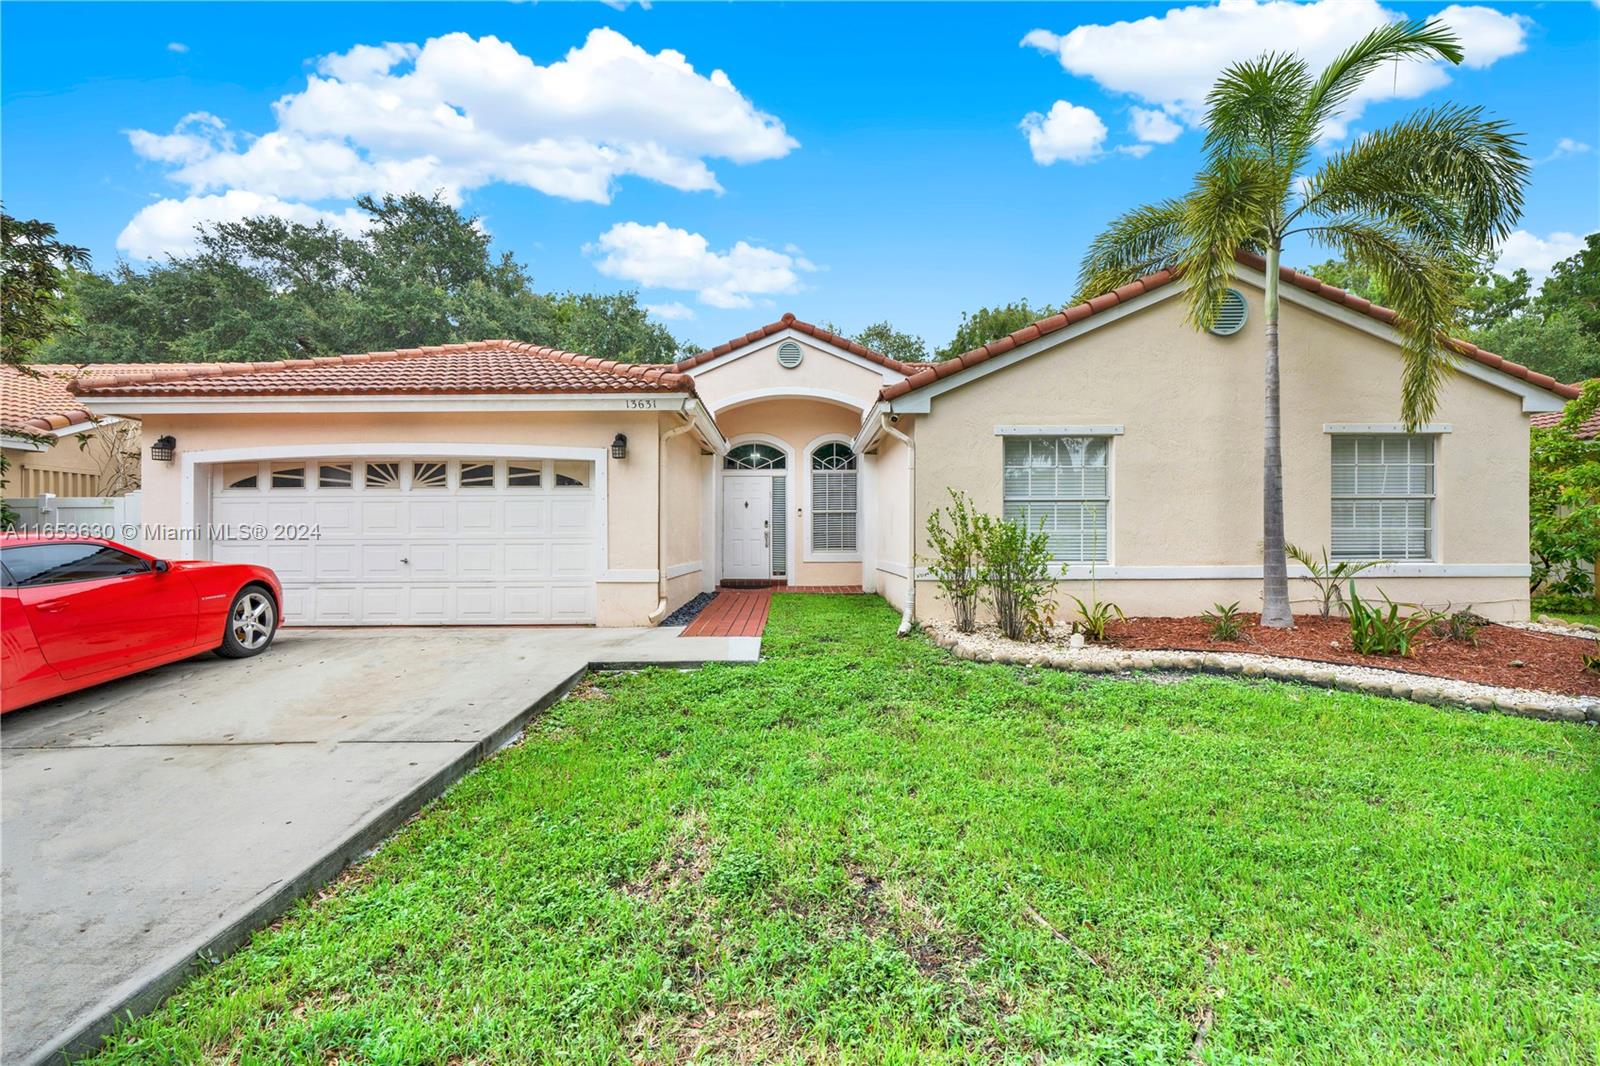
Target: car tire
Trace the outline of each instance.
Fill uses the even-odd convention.
[[[270,593],[260,585],[249,585],[238,592],[229,607],[222,642],[214,651],[222,658],[237,659],[255,656],[266,650],[272,642],[277,629],[277,608]]]

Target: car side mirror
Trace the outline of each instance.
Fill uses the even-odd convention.
[[[154,560],[153,568],[156,573],[165,573],[169,571],[171,567],[168,561],[161,559]]]

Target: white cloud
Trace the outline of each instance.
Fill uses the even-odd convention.
[[[190,49],[188,45],[182,42],[176,41],[171,41],[166,46],[166,50],[173,53],[180,54],[188,53]]]
[[[1544,164],[1567,156],[1585,154],[1592,151],[1592,147],[1586,143],[1567,136],[1559,139],[1555,148],[1550,154],[1537,161]]]
[[[687,191],[722,191],[708,161],[718,158],[741,164],[782,157],[798,146],[779,119],[756,108],[720,69],[702,75],[678,51],[647,52],[613,30],[601,28],[561,58],[543,67],[501,39],[453,33],[416,43],[362,45],[319,60],[304,89],[274,102],[275,128],[259,137],[239,136],[237,147],[222,122],[204,113],[186,116],[170,134],[130,131],[130,143],[140,156],[173,166],[170,175],[195,200],[235,190],[294,204],[370,193],[442,190],[452,201],[493,182],[521,185],[553,196],[609,204],[619,179],[631,175]]]
[[[1106,125],[1093,110],[1058,99],[1047,114],[1031,111],[1019,124],[1027,139],[1035,162],[1041,165],[1049,165],[1062,160],[1082,164],[1098,156],[1107,134]]]
[[[1508,237],[1499,250],[1496,266],[1498,272],[1508,274],[1520,268],[1528,271],[1536,287],[1548,275],[1555,264],[1576,254],[1586,246],[1584,238],[1574,233],[1557,231],[1544,238],[1524,230],[1517,230]]]
[[[181,254],[195,248],[195,228],[202,223],[238,221],[251,216],[273,215],[309,225],[321,221],[350,233],[358,232],[369,220],[365,214],[353,208],[340,211],[327,211],[302,203],[294,203],[242,190],[231,190],[223,194],[161,200],[140,210],[118,236],[117,247],[131,256],[142,259],[155,259],[170,254]]]
[[[1107,24],[1082,24],[1063,35],[1042,28],[1031,31],[1021,43],[1055,56],[1067,72],[1094,80],[1108,92],[1126,94],[1197,127],[1201,123],[1205,97],[1219,72],[1233,62],[1288,48],[1300,53],[1315,72],[1373,27],[1400,17],[1374,0],[1317,0],[1302,4],[1291,0],[1223,0],[1215,5],[1175,7],[1161,15]],[[1524,49],[1529,19],[1487,7],[1451,5],[1439,13],[1460,36],[1467,66],[1481,68]],[[1376,71],[1353,97],[1338,122],[1330,123],[1329,136],[1340,138],[1368,104],[1378,100],[1415,98],[1449,83],[1450,77],[1443,62],[1406,62]]]
[[[1183,126],[1161,110],[1135,107],[1131,109],[1130,129],[1139,141],[1154,144],[1168,144],[1182,134]]]
[[[724,253],[712,250],[705,236],[659,223],[649,227],[634,221],[615,224],[584,250],[596,259],[596,268],[607,276],[628,280],[644,287],[694,291],[700,303],[719,308],[740,308],[752,306],[755,297],[796,292],[802,287],[801,274],[818,269],[791,245],[782,251],[755,246],[740,240]]]
[[[665,321],[674,321],[691,320],[695,318],[695,313],[693,309],[678,301],[672,301],[668,303],[643,305],[647,313]]]
[[[1118,153],[1127,155],[1137,159],[1142,159],[1153,150],[1153,145],[1146,143],[1138,143],[1140,144],[1121,145],[1114,150]]]

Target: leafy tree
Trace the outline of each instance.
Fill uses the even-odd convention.
[[[1576,382],[1600,376],[1600,343],[1584,333],[1575,318],[1564,314],[1545,314],[1538,311],[1531,311],[1467,335],[1473,342],[1497,354],[1565,382]]]
[[[78,328],[55,339],[40,357],[64,362],[217,361],[272,359],[399,348],[501,337],[525,340],[623,361],[669,362],[680,348],[672,333],[650,320],[632,292],[604,295],[538,293],[527,270],[510,255],[493,256],[489,237],[475,221],[438,198],[412,195],[357,199],[372,223],[354,237],[324,224],[307,225],[267,216],[201,227],[195,252],[138,271],[123,262],[108,274],[72,272],[65,286]]]
[[[39,347],[50,337],[70,325],[64,290],[68,271],[89,265],[89,255],[85,249],[59,241],[55,224],[39,220],[17,219],[0,209],[0,363],[24,373]],[[17,517],[2,493],[8,482],[9,460],[0,454],[0,528],[13,528]],[[6,435],[29,440],[36,436],[12,427]]]
[[[963,312],[960,323],[952,340],[935,351],[935,359],[943,360],[965,353],[1056,313],[1057,309],[1047,305],[1034,308],[1025,299],[992,308],[982,307],[971,313]]]
[[[928,350],[923,338],[897,330],[887,321],[880,321],[866,327],[852,338],[856,343],[902,362],[922,362],[928,360]]]
[[[1400,408],[1407,427],[1430,419],[1455,356],[1439,342],[1455,325],[1470,269],[1507,236],[1520,213],[1528,166],[1517,139],[1503,123],[1484,119],[1481,109],[1448,105],[1421,112],[1361,138],[1312,165],[1322,131],[1370,75],[1390,62],[1440,59],[1459,64],[1463,54],[1457,38],[1442,22],[1400,21],[1372,31],[1314,77],[1304,60],[1292,54],[1269,54],[1227,68],[1207,98],[1205,162],[1189,193],[1139,208],[1118,219],[1092,243],[1081,272],[1081,297],[1106,292],[1152,272],[1170,268],[1185,277],[1189,324],[1203,330],[1214,322],[1236,269],[1239,249],[1255,250],[1265,258],[1263,514],[1263,626],[1292,626],[1285,555],[1279,394],[1279,271],[1283,242],[1297,234],[1370,272],[1396,310],[1404,360]]]
[[[1380,279],[1375,276],[1372,271],[1361,265],[1341,258],[1330,258],[1319,264],[1305,269],[1304,272],[1326,283],[1378,304],[1386,304],[1386,294]]]
[[[55,224],[37,220],[18,219],[0,210],[0,342],[0,363],[18,368],[31,361],[37,348],[69,323],[64,295],[67,273],[74,268],[86,268],[90,260],[86,249],[59,241]]]
[[[1555,265],[1551,274],[1543,284],[1538,300],[1539,307],[1547,313],[1560,313],[1574,318],[1591,343],[1600,344],[1600,231],[1587,235],[1585,247],[1575,255]]]
[[[1466,293],[1463,314],[1464,323],[1472,330],[1489,329],[1527,312],[1531,304],[1531,279],[1526,270],[1518,267],[1509,277],[1486,268],[1479,271],[1472,285]]]
[[[1595,590],[1586,565],[1600,562],[1600,439],[1578,439],[1575,429],[1600,406],[1600,379],[1587,382],[1582,395],[1569,403],[1562,422],[1550,428],[1533,428],[1530,458],[1530,548],[1536,563],[1532,581],[1535,589],[1574,595]]]

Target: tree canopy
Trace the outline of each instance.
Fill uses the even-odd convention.
[[[63,293],[70,271],[87,268],[90,260],[87,250],[59,241],[55,225],[39,220],[16,219],[0,210],[0,331],[0,362],[16,368],[32,361],[38,348],[68,325],[68,305]]]
[[[1495,353],[1568,383],[1600,376],[1600,233],[1589,234],[1584,249],[1556,265],[1537,292],[1527,271],[1520,268],[1508,275],[1496,272],[1491,265],[1480,266],[1462,298],[1461,319],[1464,337]],[[1311,275],[1381,304],[1387,295],[1370,272],[1343,259],[1331,259],[1306,269]]]
[[[37,353],[40,360],[75,363],[268,360],[398,348],[506,337],[628,362],[667,362],[679,354],[681,345],[665,327],[649,321],[635,294],[537,293],[527,269],[509,254],[494,255],[490,238],[478,222],[435,196],[408,195],[358,198],[371,223],[358,234],[266,216],[200,227],[195,251],[140,270],[122,262],[105,274],[74,268],[64,281],[64,298],[75,328],[60,332]]]
[[[981,307],[972,312],[963,312],[955,334],[949,342],[935,351],[935,359],[942,360],[963,354],[988,342],[1007,335],[1036,321],[1056,313],[1058,309],[1047,305],[1033,306],[1025,299],[993,307]]]

